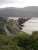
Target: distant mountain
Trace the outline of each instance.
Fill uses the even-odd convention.
[[[19,8],[10,7],[6,8],[0,8],[0,17],[3,16],[7,17],[8,16],[21,16],[32,17],[38,17],[38,6],[29,6],[31,7]]]

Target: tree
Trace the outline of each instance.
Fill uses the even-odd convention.
[[[6,26],[8,31],[11,33],[9,34],[16,35],[16,32],[17,34],[20,30],[18,26],[17,25],[16,21],[12,19],[11,19],[7,22],[7,26]]]
[[[31,49],[31,42],[32,44],[30,37],[27,33],[22,32],[22,34],[21,32],[19,37],[18,35],[18,40],[19,38],[18,42],[17,46],[18,44],[18,46],[26,49],[27,50]]]
[[[32,31],[32,46],[33,50],[38,50],[38,31],[34,31],[33,33]]]
[[[25,22],[29,20],[31,18],[26,18],[22,17],[17,20],[18,26],[20,29],[21,30],[24,25],[22,24]]]

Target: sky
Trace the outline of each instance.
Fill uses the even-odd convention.
[[[22,8],[30,6],[38,6],[38,0],[0,0],[0,8],[11,7]]]

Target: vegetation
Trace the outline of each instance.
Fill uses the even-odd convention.
[[[35,34],[29,35],[27,33],[23,32],[19,32],[15,37],[13,36],[9,36],[2,34],[4,33],[1,34],[0,32],[0,50],[22,50],[20,49],[25,50],[38,50],[38,35],[36,39],[35,36],[36,38]],[[37,36],[37,33],[36,34]]]
[[[13,20],[9,20],[9,22],[2,22],[1,20],[0,25],[0,50],[38,50],[38,31],[36,31],[32,32],[32,35],[26,34],[28,33],[22,32],[20,30],[19,25],[17,25],[17,23]],[[8,30],[9,31],[11,32],[9,32],[11,34],[12,32],[12,36],[8,36],[7,34],[8,32],[3,31],[4,30],[5,30],[4,26],[6,26]],[[16,35],[17,36],[13,36],[13,34]],[[15,33],[16,34],[14,34],[14,33]]]
[[[12,19],[8,21],[7,24],[7,28],[9,32],[15,34],[20,31],[19,27],[17,25],[16,21]]]

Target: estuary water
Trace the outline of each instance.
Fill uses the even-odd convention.
[[[33,17],[22,25],[24,25],[24,26],[22,30],[22,31],[26,32],[30,34],[32,34],[32,31],[38,31],[38,18],[37,17]]]

